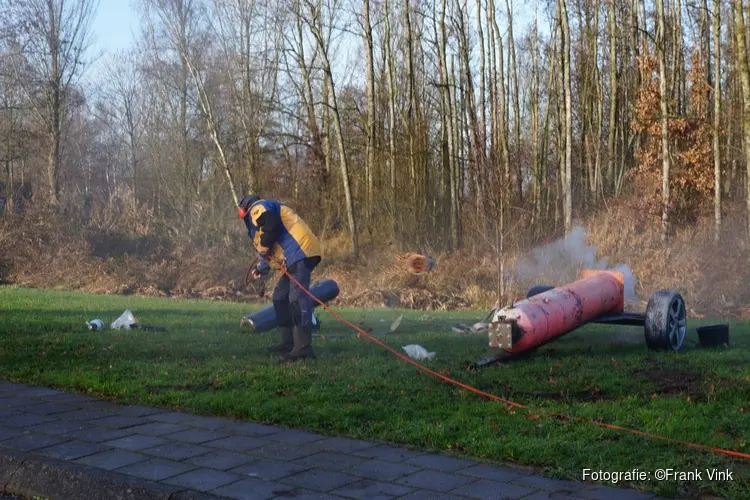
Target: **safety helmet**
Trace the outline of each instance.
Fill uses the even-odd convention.
[[[240,218],[244,219],[247,214],[250,207],[256,202],[260,200],[260,197],[256,195],[245,195],[238,203],[238,214]]]

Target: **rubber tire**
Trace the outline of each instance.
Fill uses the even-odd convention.
[[[651,297],[647,305],[644,329],[646,343],[649,349],[658,350],[679,351],[683,346],[687,331],[685,301],[679,293],[669,290],[658,290]],[[678,345],[674,346],[670,339],[670,335],[674,322],[674,316],[684,330],[681,334],[682,338],[677,340]],[[674,311],[675,307],[677,310],[672,318],[669,311]],[[681,333],[677,331],[678,337]]]
[[[545,285],[536,285],[529,289],[529,290],[526,295],[527,300],[528,299],[536,295],[543,293],[552,289],[556,287]]]

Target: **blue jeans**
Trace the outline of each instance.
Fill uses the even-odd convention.
[[[295,283],[291,282],[288,276],[284,273],[277,283],[273,292],[273,303],[278,326],[290,328],[297,326],[304,329],[312,326],[312,298]],[[286,269],[289,273],[300,285],[309,290],[312,271],[320,261],[319,257],[304,259],[296,262]]]

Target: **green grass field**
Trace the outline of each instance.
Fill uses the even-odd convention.
[[[120,402],[147,404],[302,428],[315,432],[389,441],[435,450],[451,450],[472,458],[499,463],[507,461],[544,467],[550,476],[580,479],[583,468],[612,471],[671,469],[682,471],[729,468],[734,474],[734,482],[648,482],[629,486],[655,491],[664,496],[710,494],[731,498],[750,498],[750,462],[704,452],[590,425],[535,417],[442,383],[367,341],[354,338],[315,338],[318,359],[291,366],[279,365],[261,349],[277,340],[275,332],[254,334],[240,328],[238,319],[258,306],[218,302],[93,295],[0,287],[0,378],[104,396]],[[686,348],[678,354],[648,352],[640,328],[587,326],[521,360],[472,372],[466,368],[489,353],[485,334],[454,334],[451,323],[479,321],[487,312],[434,313],[384,310],[341,310],[346,319],[377,332],[386,332],[392,320],[404,313],[404,319],[396,333],[383,338],[394,349],[414,342],[438,354],[427,366],[480,389],[537,409],[594,419],[683,440],[750,452],[750,325],[732,322],[730,334],[734,346],[708,350],[697,347],[696,322],[691,320]],[[140,331],[88,331],[84,321],[100,317],[107,326],[129,307],[143,324],[167,327],[166,334]],[[320,312],[324,334],[346,334],[350,331],[325,312]]]

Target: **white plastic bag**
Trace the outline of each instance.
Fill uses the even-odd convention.
[[[423,347],[419,345],[411,344],[412,345],[402,346],[402,349],[408,354],[410,358],[420,360],[430,360],[434,358],[436,354],[435,352],[429,352]]]
[[[128,309],[116,320],[111,324],[111,329],[129,329],[133,327],[137,322],[132,312]]]

